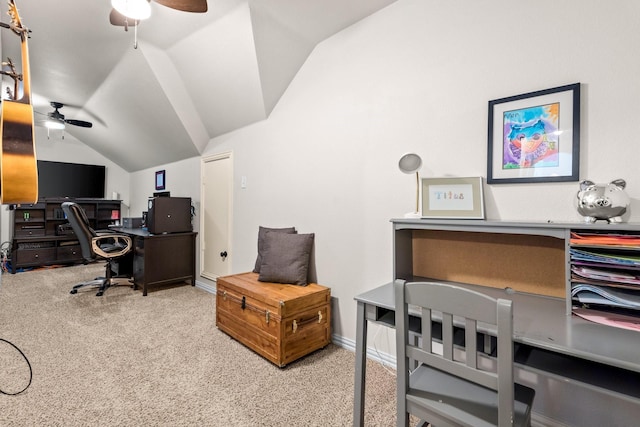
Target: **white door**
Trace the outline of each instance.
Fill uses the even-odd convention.
[[[215,281],[217,277],[230,274],[231,268],[231,249],[230,245],[232,209],[232,163],[231,152],[202,158],[202,192],[201,196],[202,210],[200,229],[201,235],[201,258],[200,263],[201,269],[200,274],[204,277]]]

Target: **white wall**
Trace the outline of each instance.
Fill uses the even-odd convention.
[[[130,217],[141,217],[143,211],[147,211],[147,204],[148,198],[152,196],[154,192],[161,191],[169,191],[173,197],[191,197],[193,205],[199,208],[200,194],[200,157],[189,159],[136,172],[130,173],[131,183],[131,192]],[[155,173],[161,170],[165,170],[165,190],[155,190]],[[197,224],[194,221],[194,228]]]
[[[415,177],[400,173],[396,164],[401,155],[412,150],[423,157],[422,177],[486,176],[487,129],[487,105],[490,100],[573,83],[582,82],[581,177],[601,182],[624,177],[632,200],[631,221],[640,219],[640,180],[635,163],[640,147],[634,136],[639,134],[640,56],[633,53],[640,51],[640,4],[633,0],[618,1],[614,7],[596,0],[514,2],[506,0],[478,1],[401,0],[318,45],[267,120],[212,140],[204,154],[234,151],[234,272],[248,271],[255,261],[257,226],[296,226],[300,232],[315,232],[315,270],[318,282],[330,287],[337,302],[334,306],[334,333],[352,340],[355,334],[355,295],[392,280],[391,219],[414,209]],[[549,184],[518,184],[485,186],[488,219],[580,221],[573,204],[578,183]],[[247,176],[247,189],[240,189],[240,176]]]
[[[129,173],[80,141],[67,132],[62,140],[62,131],[51,131],[48,138],[46,128],[35,126],[36,156],[38,160],[56,161],[74,163],[102,165],[106,166],[106,173],[105,194],[106,198],[111,198],[113,192],[117,192],[123,203],[128,203],[130,182]],[[0,239],[3,243],[11,238],[11,216],[7,204],[0,208]]]
[[[189,159],[136,172],[130,173],[131,183],[131,195],[128,213],[126,211],[122,214],[132,217],[141,217],[143,211],[147,211],[147,205],[148,199],[155,192],[160,190],[155,190],[155,171],[165,170],[165,191],[169,191],[173,197],[191,197],[193,206],[195,207],[196,215],[193,219],[192,223],[194,227],[194,231],[199,232],[200,198],[200,171],[201,161],[199,157]],[[200,271],[198,254],[196,257],[196,272]],[[199,239],[196,239],[196,253],[199,254]]]

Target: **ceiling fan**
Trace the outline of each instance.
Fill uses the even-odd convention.
[[[112,8],[109,18],[112,25],[125,27],[126,32],[129,25],[137,26],[140,20],[148,18],[150,13],[149,4],[151,0],[112,0]],[[204,13],[208,11],[207,0],[153,0],[164,6],[180,11],[196,13]]]
[[[63,103],[57,102],[50,102],[50,104],[54,109],[54,111],[47,113],[38,113],[44,115],[46,114],[47,118],[44,122],[43,125],[49,129],[55,129],[64,130],[67,124],[86,128],[90,128],[94,125],[90,122],[81,120],[70,119],[66,119],[64,115],[58,111],[65,105]]]

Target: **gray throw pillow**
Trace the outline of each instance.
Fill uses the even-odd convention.
[[[295,227],[281,228],[269,228],[260,226],[259,229],[257,247],[258,253],[257,257],[253,271],[255,273],[260,273],[260,268],[262,264],[262,259],[264,248],[264,237],[266,233],[270,231],[275,232],[290,234],[295,234],[296,232]]]
[[[273,232],[266,232],[264,240],[264,244],[263,261],[260,270],[259,281],[292,284],[304,286],[307,285],[307,280],[310,256],[314,240],[314,234],[288,234]]]

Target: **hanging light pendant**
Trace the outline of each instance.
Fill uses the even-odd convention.
[[[150,4],[148,0],[111,0],[111,4],[113,8],[121,14],[129,18],[136,20],[143,20],[149,18],[151,14],[151,9]]]
[[[65,129],[65,124],[63,121],[57,120],[48,120],[44,122],[44,126],[49,129],[53,129],[60,130]]]

